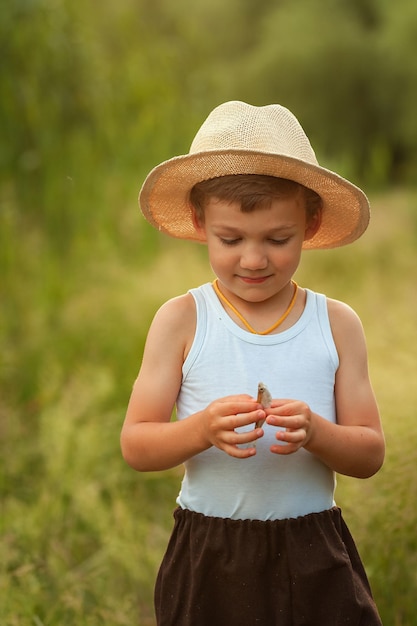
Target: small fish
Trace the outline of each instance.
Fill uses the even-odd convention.
[[[264,408],[268,408],[270,405],[272,400],[272,396],[267,387],[263,382],[259,382],[258,387],[257,402],[261,404]],[[255,429],[261,427],[264,423],[266,419],[262,419],[255,423]]]

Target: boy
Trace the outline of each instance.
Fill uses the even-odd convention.
[[[365,231],[369,220],[369,204],[361,189],[319,165],[306,135],[294,116],[282,106],[254,107],[242,102],[228,102],[213,110],[195,137],[189,154],[163,163],[150,172],[141,190],[140,201],[145,218],[172,236],[205,242],[216,280],[164,304],[156,315],[148,335],[141,368],[133,390],[121,436],[122,450],[127,463],[139,471],[162,470],[185,463],[185,473],[175,512],[175,526],[156,582],[155,601],[158,626],[253,625],[297,625],[381,624],[358,552],[334,500],[335,472],[365,479],[379,470],[384,458],[384,436],[368,373],[365,339],[359,319],[348,306],[297,286],[293,279],[303,248],[329,248],[353,242]],[[175,404],[178,421],[169,421]]]

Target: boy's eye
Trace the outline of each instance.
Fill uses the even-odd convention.
[[[238,244],[243,240],[239,237],[231,238],[220,237],[219,235],[219,240],[223,245],[228,246],[233,246]],[[268,242],[275,246],[283,246],[289,242],[290,238],[291,237],[284,237],[286,238],[278,239],[272,238],[268,239]]]
[[[223,245],[230,246],[236,245],[240,240],[239,238],[229,239],[224,238],[220,237],[220,241]]]
[[[286,239],[270,239],[270,243],[277,246],[282,246],[286,244],[289,240],[289,238],[284,238]]]

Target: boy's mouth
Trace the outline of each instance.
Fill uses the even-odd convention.
[[[244,282],[248,284],[261,284],[266,281],[269,277],[270,276],[256,276],[252,277],[246,276],[239,276],[240,279]]]

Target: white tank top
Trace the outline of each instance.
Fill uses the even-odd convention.
[[[195,337],[190,351],[184,363],[182,387],[177,400],[177,418],[181,420],[205,407],[214,400],[228,395],[245,393],[256,397],[258,382],[262,381],[267,385],[273,398],[285,398],[305,401],[313,411],[332,422],[336,420],[334,390],[335,376],[339,361],[330,326],[325,296],[308,290],[305,309],[297,322],[284,332],[262,336],[253,334],[239,327],[226,313],[217,297],[211,283],[190,291],[196,302],[197,322]],[[269,447],[277,442],[274,436],[277,428],[264,424],[264,437],[257,441],[257,455],[247,459],[236,459],[214,447],[194,456],[185,463],[185,472],[177,502],[181,507],[210,516],[237,519],[269,520],[291,518],[325,510],[334,507],[335,473],[303,448],[291,455],[278,455],[270,452]]]

